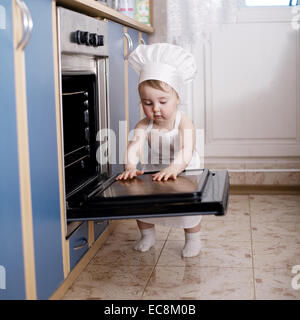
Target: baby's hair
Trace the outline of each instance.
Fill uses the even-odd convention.
[[[161,90],[165,92],[170,92],[168,91],[173,90],[177,96],[178,98],[178,94],[177,93],[171,86],[164,82],[159,80],[155,80],[149,79],[151,80],[146,80],[140,83],[138,87],[139,90],[141,88],[148,85],[149,86],[155,89]]]

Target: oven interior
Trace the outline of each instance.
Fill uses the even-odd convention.
[[[93,74],[85,75],[62,75],[63,116],[64,156],[65,172],[65,186],[67,195],[74,192],[84,184],[94,179],[98,176],[100,170],[96,158],[96,151],[98,147],[96,139],[96,135],[99,129],[99,115],[96,108],[96,76]]]

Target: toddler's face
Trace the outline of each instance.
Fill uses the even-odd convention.
[[[162,122],[167,121],[173,118],[174,114],[176,111],[179,100],[175,91],[170,87],[166,85],[166,91],[161,90],[153,88],[149,85],[145,85],[140,87],[139,91],[142,104],[145,115],[150,119],[158,123]]]

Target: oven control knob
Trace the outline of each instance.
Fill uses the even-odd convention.
[[[97,35],[98,41],[97,47],[98,46],[104,46],[104,36],[102,35]]]
[[[98,47],[98,38],[96,33],[93,33],[89,34],[89,44],[96,47],[97,45]]]
[[[79,30],[75,32],[75,38],[77,43],[80,44],[84,44],[89,45],[89,32],[81,31]]]

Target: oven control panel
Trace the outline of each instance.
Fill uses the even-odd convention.
[[[107,22],[102,20],[96,19],[81,13],[75,12],[66,8],[58,7],[59,37],[60,49],[61,53],[71,53],[86,54],[94,56],[108,56],[107,29]]]

